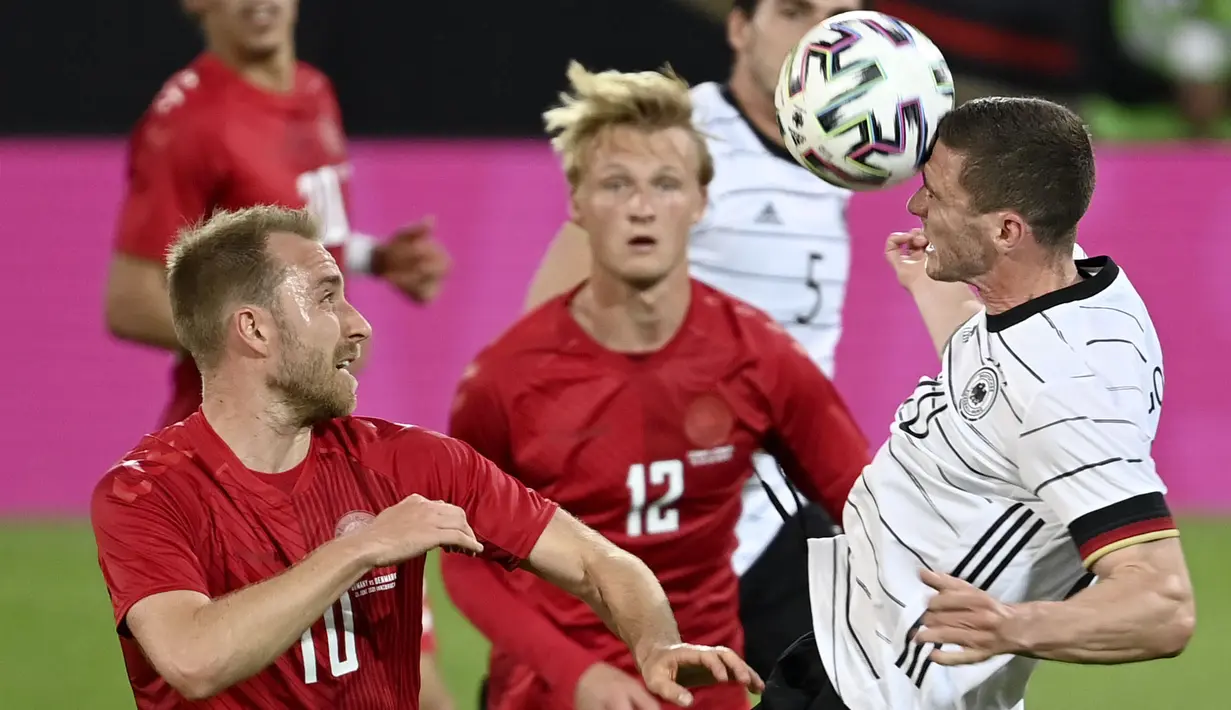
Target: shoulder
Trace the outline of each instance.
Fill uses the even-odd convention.
[[[396,449],[399,457],[420,454],[425,457],[452,456],[451,449],[460,443],[450,437],[430,429],[414,425],[395,422],[373,417],[359,416],[348,416],[335,419],[318,426],[316,433],[322,453],[332,450],[340,450],[361,462],[380,456],[391,449]]]
[[[329,77],[323,72],[314,66],[303,61],[299,61],[296,68],[296,83],[299,92],[306,96],[314,98],[326,105],[333,106],[337,103],[336,91]]]
[[[775,320],[767,313],[759,308],[700,281],[694,280],[694,297],[700,307],[705,309],[706,330],[710,335],[737,345],[749,353],[765,357],[773,357],[797,350],[806,356],[801,345]]]
[[[199,60],[170,76],[155,95],[133,129],[131,141],[135,147],[162,149],[196,145],[215,131],[223,86],[210,72],[200,69]]]
[[[164,125],[194,125],[204,120],[208,120],[217,107],[226,87],[226,77],[221,76],[211,65],[208,57],[200,57],[192,63],[171,75],[162,85],[151,101],[143,117],[143,123],[156,123]]]
[[[760,147],[745,120],[737,108],[728,101],[720,84],[708,82],[692,88],[692,101],[693,107],[692,118],[695,128],[702,133],[715,160],[725,159],[732,150],[746,149],[756,152]]]
[[[178,424],[142,438],[140,443],[109,469],[95,486],[92,497],[92,513],[96,519],[106,510],[126,509],[146,507],[161,507],[177,515],[190,516],[192,511],[199,507],[200,496],[200,469],[194,464],[190,446],[182,431],[182,426]]]
[[[721,86],[714,82],[705,82],[695,86],[690,90],[693,109],[693,121],[699,128],[703,128],[715,121],[732,118],[738,118],[739,114],[734,107],[729,104],[722,95]]]
[[[567,304],[572,292],[553,298],[522,316],[476,355],[470,366],[471,375],[483,378],[494,378],[498,372],[501,376],[509,376],[510,371],[517,371],[538,366],[543,358],[558,352],[562,343],[561,330],[562,320],[568,316]]]

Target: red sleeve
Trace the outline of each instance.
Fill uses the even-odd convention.
[[[531,491],[462,442],[423,428],[369,420],[376,428],[376,439],[363,454],[366,463],[375,469],[388,472],[395,478],[403,495],[417,494],[456,505],[465,511],[468,522],[485,549],[481,556],[512,569],[528,556],[557,509],[556,504]]]
[[[547,619],[509,585],[509,577],[490,563],[460,555],[442,555],[442,572],[449,594],[461,612],[498,648],[530,666],[570,705],[580,676],[591,666],[601,660],[576,643]],[[450,434],[466,442],[480,452],[511,470],[512,459],[505,414],[491,373],[473,364],[464,376],[453,406],[450,419]]]
[[[822,505],[834,521],[840,524],[845,503],[850,490],[870,460],[868,444],[836,389],[797,342],[776,324],[767,323],[766,343],[768,355],[762,363],[767,395],[773,418],[773,427],[764,447],[783,468],[787,475],[809,499]]]
[[[186,520],[179,507],[157,480],[140,467],[142,463],[129,461],[106,476],[93,493],[91,518],[97,544],[100,566],[113,606],[115,622],[121,634],[129,635],[124,620],[131,607],[141,599],[163,592],[185,590],[209,595],[204,570],[195,550],[193,525]]]
[[[153,107],[150,115],[143,119],[134,132],[129,147],[126,193],[122,204],[115,246],[116,252],[161,263],[165,261],[166,253],[180,229],[197,221],[210,211],[218,183],[218,171],[213,166],[214,157],[201,132],[182,116],[158,116]]]

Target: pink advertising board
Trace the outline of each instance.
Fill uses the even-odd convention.
[[[101,296],[123,173],[123,147],[118,141],[0,141],[0,226],[11,315],[0,357],[0,514],[82,514],[96,479],[154,424],[166,394],[169,356],[113,341],[102,325]],[[360,388],[360,412],[441,428],[456,379],[471,356],[517,316],[526,284],[547,242],[564,217],[565,189],[554,160],[543,142],[402,142],[361,142],[354,147],[353,224],[377,234],[427,213],[436,215],[438,234],[454,255],[456,269],[440,301],[426,310],[408,305],[377,283],[354,283],[353,298],[375,326],[372,361]],[[1080,238],[1089,253],[1109,253],[1127,270],[1150,305],[1166,352],[1165,410],[1155,452],[1177,508],[1231,511],[1231,486],[1222,445],[1231,428],[1231,377],[1224,359],[1231,350],[1231,288],[1224,277],[1231,255],[1226,225],[1231,212],[1231,150],[1209,148],[1100,149],[1098,193]],[[894,409],[920,375],[934,372],[938,363],[912,305],[881,261],[884,235],[914,225],[903,207],[911,187],[855,197],[850,214],[855,243],[852,285],[846,308],[847,331],[838,355],[838,383],[870,438],[880,443]]]

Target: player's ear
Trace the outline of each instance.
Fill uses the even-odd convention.
[[[271,314],[264,309],[252,306],[246,306],[238,309],[233,315],[232,322],[237,335],[247,348],[263,357],[270,354],[275,324]]]
[[[744,10],[737,8],[728,13],[727,20],[727,37],[729,45],[735,52],[739,52],[743,51],[747,44],[747,31],[750,23],[750,19]]]
[[[1020,245],[1029,235],[1029,229],[1021,215],[1014,211],[1005,211],[992,214],[988,216],[995,219],[994,229],[995,233],[994,239],[998,250],[1002,252],[1008,251]]]

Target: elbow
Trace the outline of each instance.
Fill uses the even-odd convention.
[[[160,670],[160,674],[166,682],[187,700],[194,702],[202,701],[212,697],[226,689],[227,685],[222,679],[216,665],[197,659],[181,658],[172,660],[164,664],[164,668]]]
[[[1196,616],[1195,601],[1190,582],[1178,575],[1173,575],[1162,582],[1157,592],[1160,605],[1165,609],[1163,622],[1154,634],[1155,646],[1153,650],[1158,658],[1172,658],[1180,655],[1187,647],[1195,631]]]

